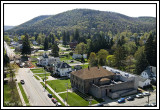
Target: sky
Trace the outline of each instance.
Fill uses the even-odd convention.
[[[77,9],[77,8],[82,9],[84,8],[97,10],[104,11],[108,11],[120,13],[131,17],[147,16],[156,17],[156,5],[154,4],[4,4],[4,25],[16,26],[21,24],[34,18],[35,17],[42,15],[54,15],[59,13],[64,12],[68,10]]]

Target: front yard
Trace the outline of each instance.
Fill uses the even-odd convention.
[[[29,69],[34,73],[45,73],[45,70],[42,68],[39,68],[35,69]]]
[[[66,80],[55,80],[47,81],[47,83],[51,88],[57,92],[63,92],[67,90],[67,88],[66,84],[68,83],[68,88],[72,88],[71,87],[70,79]]]
[[[70,93],[72,92],[68,92],[68,100],[67,101],[70,106],[89,106],[89,101],[86,100],[81,97],[75,93],[74,92]],[[63,93],[59,94],[62,98],[66,100],[67,98],[67,93]],[[97,104],[98,102],[96,100],[92,100],[91,102],[91,106],[93,104]]]

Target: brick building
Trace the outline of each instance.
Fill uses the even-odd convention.
[[[124,77],[119,74],[116,74],[109,71],[101,67],[92,67],[90,68],[83,69],[76,71],[72,72],[70,77],[71,83],[72,88],[76,89],[81,92],[84,93],[89,93],[98,98],[103,98],[107,96],[113,98],[118,98],[118,97],[127,95],[132,94],[137,92],[137,87],[135,84],[135,78],[133,77]]]

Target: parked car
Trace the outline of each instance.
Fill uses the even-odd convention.
[[[20,80],[21,85],[22,84],[25,84],[24,80]]]
[[[62,106],[61,103],[57,102],[56,106]]]
[[[145,96],[143,94],[140,94],[136,95],[136,98],[143,98]]]
[[[75,61],[71,60],[70,63],[73,63]]]
[[[126,99],[129,101],[133,101],[134,99],[134,97],[132,96],[130,96]]]
[[[146,96],[150,96],[150,93],[148,92],[143,92],[143,95]]]
[[[52,98],[52,94],[48,94],[48,97],[51,98]]]
[[[57,103],[57,100],[54,98],[51,99],[53,103]]]
[[[118,103],[124,103],[125,102],[125,98],[120,98],[118,101]]]
[[[151,106],[157,106],[157,104],[156,103],[152,103]]]
[[[104,106],[104,105],[100,103],[101,104],[96,105],[99,106]]]

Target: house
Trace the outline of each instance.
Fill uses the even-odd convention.
[[[78,43],[76,42],[70,42],[69,44],[71,49],[74,50],[76,47]]]
[[[141,73],[141,77],[153,80],[156,80],[156,67],[152,66],[150,66],[146,67],[146,69]]]
[[[71,72],[70,80],[71,82],[71,88],[72,86],[73,90],[77,90],[85,94],[89,93],[90,94],[97,98],[101,98],[108,97],[115,99],[113,98],[118,98],[123,96],[128,95],[135,93],[137,93],[137,88],[138,88],[135,82],[136,82],[136,78],[133,76],[121,76],[123,75],[113,73],[108,70],[101,67],[89,67],[85,69],[83,69],[76,71]]]
[[[81,59],[82,57],[82,55],[80,54],[73,54],[72,58],[75,59]],[[87,59],[85,58],[87,58],[87,54],[83,54],[83,58]]]
[[[151,84],[151,80],[150,79],[139,76],[138,78],[139,78],[138,86],[142,88]]]
[[[11,46],[15,47],[19,45],[19,43],[14,41],[10,43],[10,47]]]
[[[32,41],[33,46],[34,45],[38,45],[39,44],[35,41]]]
[[[15,47],[15,51],[17,52],[21,52],[21,51],[23,47],[22,43],[21,45],[20,43],[19,45]]]
[[[71,74],[72,70],[71,66],[64,62],[60,62],[56,64],[58,65],[55,66],[55,73],[61,76],[61,77],[64,76],[70,77],[70,72]]]
[[[60,62],[60,61],[59,57],[48,57],[48,56],[45,52],[41,57],[37,58],[38,60],[37,65],[42,66],[49,66],[54,64],[55,65]]]

